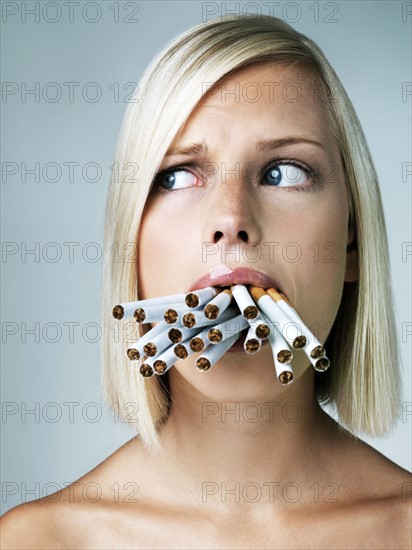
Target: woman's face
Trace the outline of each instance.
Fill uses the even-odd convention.
[[[188,291],[201,276],[220,268],[249,268],[261,271],[276,280],[303,320],[321,342],[325,341],[337,313],[345,280],[356,280],[356,264],[346,253],[347,244],[353,239],[348,227],[348,206],[340,154],[328,126],[324,101],[309,72],[283,65],[268,64],[242,69],[228,77],[201,101],[172,145],[160,168],[169,171],[157,177],[146,204],[139,241],[139,299]],[[254,356],[244,352],[226,353],[207,373],[195,369],[196,354],[177,362],[169,372],[171,382],[183,379],[207,397],[226,400],[259,399],[284,391],[295,385],[283,386],[277,381],[270,346],[266,345]],[[307,368],[312,368],[303,352],[296,352],[293,364],[296,381]],[[203,144],[203,154],[174,155],[172,151],[196,144]]]

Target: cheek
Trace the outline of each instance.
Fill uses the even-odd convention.
[[[312,329],[322,342],[326,339],[337,313],[341,299],[345,273],[348,213],[344,198],[334,197],[334,200],[323,201],[316,209],[316,205],[311,209],[297,207],[283,214],[283,224],[274,223],[273,234],[277,237],[272,240],[280,243],[277,247],[278,251],[273,272],[276,277],[276,269],[279,269],[279,277],[285,281],[285,288],[292,303],[307,326]]]
[[[190,248],[189,244],[191,220],[187,217],[176,216],[171,205],[161,200],[152,205],[148,205],[142,218],[140,228],[138,252],[139,296],[143,298],[170,294],[181,291],[178,282],[182,267],[182,261]]]

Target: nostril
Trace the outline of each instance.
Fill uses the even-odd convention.
[[[214,244],[218,243],[218,240],[219,242],[223,235],[224,234],[220,231],[216,231],[214,237]]]
[[[239,238],[243,240],[243,242],[248,242],[248,237],[247,232],[242,230],[238,232],[238,234]]]

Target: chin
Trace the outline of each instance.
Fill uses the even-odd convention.
[[[275,400],[279,396],[288,394],[293,385],[283,386],[277,380],[270,347],[267,351],[263,349],[255,355],[249,355],[244,352],[225,354],[210,370],[203,372],[196,370],[195,363],[197,354],[196,354],[174,366],[175,372],[170,374],[179,385],[183,380],[188,387],[184,391],[190,391],[189,387],[202,395],[201,400],[206,401],[231,402],[249,402]]]

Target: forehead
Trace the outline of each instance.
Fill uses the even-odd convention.
[[[292,66],[276,63],[266,63],[242,68],[225,77],[206,92],[200,102],[192,112],[186,124],[179,135],[179,141],[197,138],[199,130],[203,134],[224,132],[225,137],[233,138],[265,134],[282,137],[286,132],[325,141],[330,140],[328,115],[320,91],[317,78],[309,68],[301,66]]]

